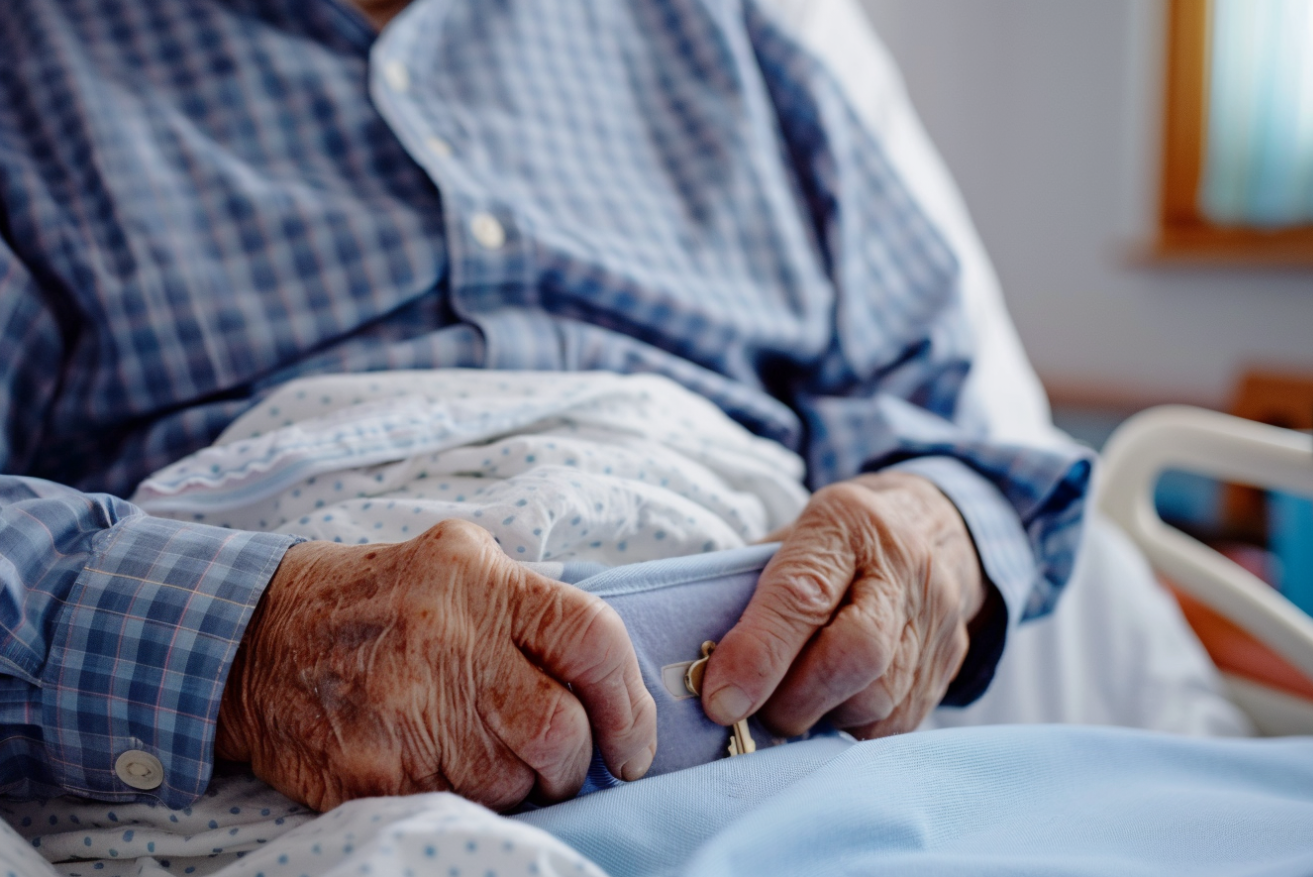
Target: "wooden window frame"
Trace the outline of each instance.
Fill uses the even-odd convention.
[[[1198,208],[1198,194],[1204,167],[1208,111],[1211,0],[1169,0],[1168,39],[1161,184],[1157,236],[1153,249],[1157,259],[1267,265],[1313,266],[1313,225],[1270,231],[1219,226],[1211,222]]]

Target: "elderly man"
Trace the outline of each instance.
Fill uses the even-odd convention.
[[[19,796],[61,794],[185,805],[206,789],[215,757],[242,761],[284,793],[323,810],[351,797],[448,789],[496,807],[570,796],[580,787],[594,743],[619,778],[642,777],[656,750],[654,711],[621,622],[600,600],[513,564],[482,530],[453,521],[394,546],[349,546],[151,518],[120,498],[151,472],[202,446],[279,384],[303,375],[402,368],[591,369],[662,374],[703,395],[750,429],[803,454],[815,494],[765,573],[745,614],[712,655],[701,694],[708,715],[725,725],[756,713],[781,733],[799,733],[823,717],[863,738],[911,730],[937,703],[967,704],[987,687],[1009,624],[1049,610],[1071,570],[1089,465],[1080,454],[991,444],[958,400],[971,355],[952,256],[821,68],[749,0],[526,0],[522,2],[247,0],[15,0],[0,10],[0,569],[4,587],[0,717],[4,791]]]

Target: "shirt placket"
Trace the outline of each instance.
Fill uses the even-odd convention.
[[[556,370],[562,367],[561,343],[553,319],[541,309],[526,307],[533,295],[531,277],[533,244],[523,219],[512,206],[488,192],[472,171],[480,158],[478,145],[442,107],[430,66],[420,64],[423,48],[435,46],[447,9],[447,0],[417,0],[385,29],[370,51],[370,91],[380,113],[412,158],[425,170],[441,193],[444,225],[449,259],[448,295],[455,314],[478,327],[485,339],[485,368],[513,370]]]

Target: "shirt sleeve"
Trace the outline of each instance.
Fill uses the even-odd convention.
[[[256,603],[294,537],[240,531],[152,518],[127,502],[102,494],[84,494],[41,479],[0,476],[0,614],[5,626],[0,653],[0,792],[21,798],[68,793],[105,800],[157,799],[174,808],[188,804],[205,790],[212,770],[216,717],[229,668]],[[144,793],[126,784],[116,771],[116,760],[130,750],[154,755],[163,765],[162,784]]]
[[[36,449],[62,367],[62,318],[22,265],[0,240],[0,361],[0,647],[0,794],[25,797],[73,794],[108,800],[157,800],[174,807],[189,804],[206,788],[211,773],[216,720],[226,675],[255,604],[294,538],[155,519],[129,503],[105,494],[85,494],[52,482],[20,475]],[[119,756],[133,750],[155,756],[164,768],[161,784],[145,793],[125,783],[114,769]]]

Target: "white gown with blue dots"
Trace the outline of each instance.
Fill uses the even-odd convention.
[[[444,370],[316,377],[292,382],[234,423],[212,447],[177,462],[143,482],[132,501],[158,516],[356,544],[404,541],[443,519],[461,518],[489,529],[511,558],[529,562],[587,560],[612,565],[740,547],[791,521],[806,502],[802,460],[776,443],[752,435],[710,403],[667,379],[650,375]]]
[[[0,877],[207,877],[325,877],[373,875],[437,875],[441,877],[509,877],[567,875],[574,877],[601,877],[602,871],[546,832],[502,817],[450,793],[357,800],[318,817],[249,776],[220,777],[194,806],[177,811],[149,804],[115,805],[68,799],[0,805],[8,826],[0,823]]]

